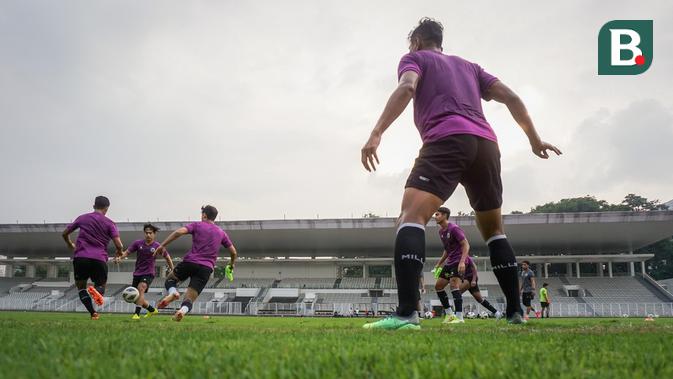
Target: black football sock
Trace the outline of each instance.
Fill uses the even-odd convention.
[[[185,314],[190,312],[192,309],[192,305],[193,307],[192,301],[188,299],[185,299],[182,303],[180,308]]]
[[[93,315],[95,312],[92,300],[86,289],[82,289],[80,290],[79,291],[79,296],[80,300],[90,314]]]
[[[137,315],[139,315],[142,308],[140,306],[136,306],[135,308],[135,312],[133,312]]]
[[[95,288],[101,295],[104,295],[105,291],[105,286],[103,285],[96,285]]]
[[[419,279],[425,259],[425,231],[423,225],[411,223],[404,223],[399,227],[395,243],[395,271],[397,284],[399,303],[397,314],[402,317],[410,317],[416,309],[417,302],[421,299],[418,287]]]
[[[147,308],[146,308],[149,313],[150,311],[150,313],[155,311],[155,309],[152,305],[148,303],[148,304]]]
[[[448,296],[445,290],[441,290],[436,292],[440,301],[442,305],[445,310],[450,308],[450,305]]]
[[[480,304],[494,314],[497,313],[497,310],[485,299],[484,298]]]
[[[523,314],[520,304],[520,295],[518,285],[517,264],[513,249],[504,235],[499,235],[490,238],[487,242],[490,254],[490,261],[495,275],[507,301],[506,314],[507,318],[512,317],[516,312]]]
[[[459,289],[455,289],[451,291],[453,297],[455,310],[456,313],[462,313],[463,307],[462,309],[463,301],[461,292]]]

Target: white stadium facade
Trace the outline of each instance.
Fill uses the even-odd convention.
[[[214,274],[195,306],[195,312],[214,314],[326,315],[380,314],[392,311],[397,301],[392,255],[395,229],[395,218],[360,218],[356,219],[314,219],[217,222],[228,233],[238,249],[240,257],[232,283]],[[553,316],[639,316],[648,314],[673,316],[673,296],[646,274],[646,261],[654,256],[651,252],[633,253],[639,249],[673,235],[673,211],[652,211],[648,212],[614,212],[505,215],[505,231],[520,260],[529,260],[537,276],[538,288],[544,282],[549,283]],[[67,224],[0,224],[0,309],[17,309],[55,311],[82,311],[72,279],[71,255],[60,235]],[[500,308],[504,300],[490,267],[488,252],[471,216],[458,216],[450,220],[464,228],[479,269],[479,282],[482,294]],[[134,260],[129,259],[118,266],[110,262],[106,305],[102,312],[130,312],[133,306],[123,302],[118,293],[131,282]],[[442,252],[437,226],[432,222],[426,229],[427,260],[424,271],[426,293],[421,296],[425,308],[438,306],[430,271]],[[142,222],[117,223],[125,246],[142,237]],[[157,301],[163,288],[163,260],[157,260],[157,276],[147,297],[152,301]],[[178,261],[190,247],[190,237],[184,237],[170,245],[171,256]],[[188,222],[152,222],[161,229],[158,240]],[[481,308],[466,293],[467,308],[479,312]],[[221,261],[228,255],[223,248]]]

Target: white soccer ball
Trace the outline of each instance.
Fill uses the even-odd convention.
[[[424,315],[426,319],[432,319],[433,317],[433,313],[430,311],[426,311]]]
[[[479,314],[479,318],[482,319],[487,319],[489,318],[489,314],[487,312],[483,311]]]
[[[622,316],[623,318],[627,318],[630,316],[627,314],[623,314]]]
[[[478,316],[473,312],[471,311],[467,313],[466,316],[469,319],[474,319]]]
[[[123,290],[122,295],[123,300],[127,302],[128,303],[135,303],[140,295],[138,290],[134,287],[130,286]]]

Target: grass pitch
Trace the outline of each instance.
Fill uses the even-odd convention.
[[[172,322],[165,314],[133,322],[128,315],[102,314],[100,321],[91,321],[86,314],[0,312],[0,377],[11,378],[289,378],[519,378],[673,378],[673,355],[670,350],[673,339],[673,319],[658,319],[652,323],[639,318],[619,319],[556,319],[534,320],[524,326],[513,326],[491,320],[469,320],[463,325],[442,326],[439,319],[423,321],[423,330],[390,332],[362,330],[363,319],[224,317],[187,316],[181,323]]]

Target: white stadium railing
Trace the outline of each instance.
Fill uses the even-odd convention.
[[[225,302],[208,301],[208,302],[195,302],[192,313],[206,315],[243,315],[296,316],[330,316],[337,315],[344,316],[365,315],[379,315],[388,314],[394,311],[398,304],[391,303],[274,303],[252,302],[245,304],[238,302]],[[644,317],[651,315],[662,317],[673,317],[673,303],[552,303],[550,309],[551,317]],[[28,299],[11,299],[0,297],[0,310],[44,311],[51,312],[86,312],[79,299],[42,299],[38,300]],[[111,298],[106,298],[106,305],[100,310],[105,313],[132,313],[136,305]],[[471,311],[478,313],[487,310],[478,304],[468,302],[465,306],[465,312]],[[505,309],[505,304],[493,304],[496,308],[501,310]]]

